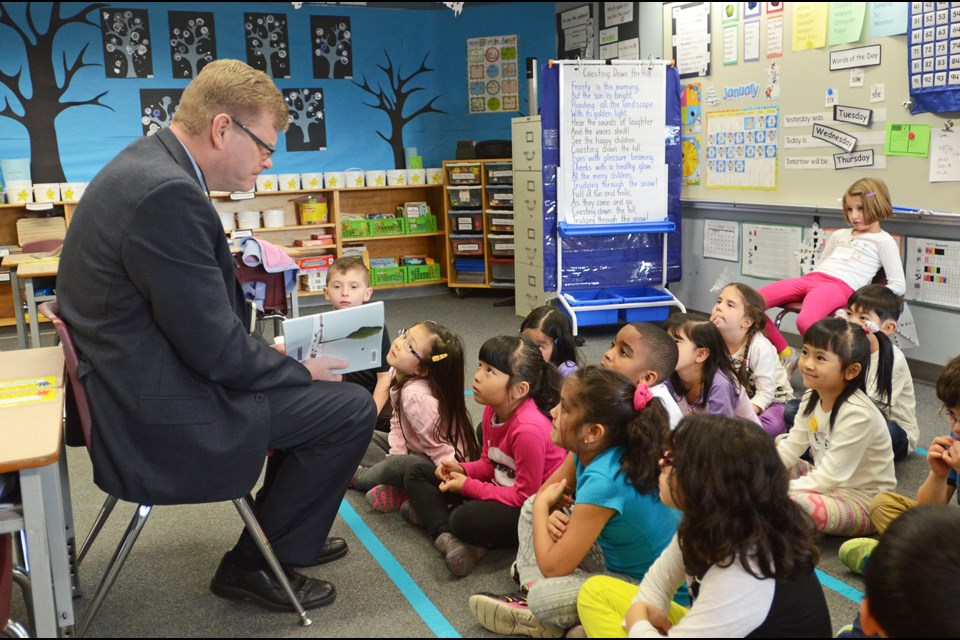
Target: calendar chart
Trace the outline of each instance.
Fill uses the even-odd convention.
[[[803,230],[801,226],[787,225],[777,225],[749,222],[742,222],[741,227],[741,273],[745,276],[776,280],[801,276],[800,264],[797,254],[801,247],[803,238]]]
[[[960,242],[919,238],[908,238],[905,269],[907,282],[906,298],[915,301],[960,310]]]

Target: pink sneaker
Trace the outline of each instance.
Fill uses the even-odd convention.
[[[409,499],[408,494],[404,489],[389,485],[381,484],[374,487],[366,493],[366,500],[373,510],[382,513],[389,513],[399,511],[400,507]]]

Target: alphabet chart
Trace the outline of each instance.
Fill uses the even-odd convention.
[[[801,276],[800,263],[796,256],[801,247],[803,238],[803,230],[801,226],[789,225],[777,225],[749,222],[742,222],[741,227],[741,275],[776,280]]]
[[[906,297],[911,300],[960,310],[960,242],[954,241],[918,238],[907,238],[906,269]]]

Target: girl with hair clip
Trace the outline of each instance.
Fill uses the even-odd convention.
[[[856,290],[870,283],[882,268],[887,279],[886,286],[899,296],[905,293],[905,277],[897,243],[891,235],[881,229],[881,222],[894,214],[886,184],[880,179],[863,178],[854,183],[845,193],[843,199],[843,214],[850,228],[836,230],[828,240],[814,270],[801,277],[779,281],[762,287],[759,292],[764,298],[767,309],[795,302],[804,303],[796,321],[798,331],[803,335],[813,323],[846,306],[848,298]],[[765,334],[783,360],[789,377],[794,371],[798,359],[773,323],[766,323]]]
[[[550,441],[551,423],[548,412],[558,402],[561,377],[556,368],[545,361],[536,345],[525,335],[492,337],[480,348],[479,365],[473,379],[474,400],[484,406],[482,422],[483,441],[480,459],[472,462],[459,462],[452,458],[443,459],[437,465],[420,463],[408,470],[404,482],[411,499],[400,511],[405,520],[425,529],[444,558],[447,567],[456,577],[469,574],[488,549],[517,546],[517,525],[523,503],[563,461],[565,451]]]
[[[754,289],[742,283],[731,283],[722,290],[718,298],[710,319],[719,329],[731,361],[741,380],[747,381],[747,393],[753,408],[765,430],[772,436],[777,436],[787,430],[784,418],[785,403],[794,396],[785,370],[778,358],[776,348],[763,336],[762,331],[767,321],[763,297]]]
[[[520,546],[514,567],[522,592],[508,595],[476,594],[470,598],[470,609],[483,627],[500,634],[557,637],[577,623],[576,593],[591,574],[606,574],[637,584],[674,535],[680,514],[663,504],[659,498],[657,461],[668,440],[669,424],[665,408],[644,383],[637,386],[620,373],[591,364],[572,374],[562,386],[560,402],[553,410],[552,441],[569,452],[563,464],[547,479],[535,496],[527,500],[521,513],[518,532]]]
[[[704,316],[685,313],[670,315],[663,328],[676,340],[679,354],[676,370],[667,383],[683,414],[687,415],[703,413],[743,418],[760,425],[759,419],[751,404],[742,381],[733,368],[718,328]]]
[[[791,496],[811,518],[816,531],[843,536],[862,536],[874,530],[869,517],[869,507],[873,497],[896,486],[890,436],[883,415],[864,390],[870,355],[870,343],[865,328],[841,318],[825,318],[814,324],[806,333],[800,361],[800,370],[807,390],[801,402],[801,410],[787,436],[779,440],[778,451],[792,478],[790,488]],[[812,465],[800,458],[809,448],[813,461]]]
[[[671,448],[662,455],[659,485],[661,501],[683,512],[677,533],[637,587],[605,576],[589,578],[578,596],[578,612],[588,637],[735,637],[832,637],[831,622],[823,591],[814,571],[819,555],[807,519],[788,494],[788,479],[771,438],[758,426],[726,417],[701,415],[685,418],[671,436]],[[686,583],[692,603],[688,611],[671,602],[678,587]]]
[[[392,368],[389,394],[392,408],[391,427],[388,434],[375,431],[367,452],[351,483],[353,488],[366,492],[366,500],[373,510],[385,513],[396,511],[409,498],[403,484],[407,469],[420,462],[436,464],[445,459],[463,461],[476,459],[479,452],[464,400],[464,352],[461,338],[433,321],[424,321],[399,332],[385,358]]]
[[[583,362],[568,318],[564,313],[552,306],[545,305],[536,308],[528,314],[521,324],[520,332],[530,337],[540,350],[544,360],[555,365],[563,376],[567,377],[576,370]]]

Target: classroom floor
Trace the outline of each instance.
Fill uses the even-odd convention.
[[[256,636],[297,637],[492,637],[471,616],[467,602],[470,595],[478,591],[509,592],[516,589],[507,572],[515,554],[507,550],[491,552],[470,576],[458,579],[449,574],[427,535],[402,521],[397,514],[382,515],[371,511],[360,492],[348,491],[331,534],[347,538],[351,552],[341,560],[304,571],[311,576],[332,581],[339,592],[333,605],[311,612],[314,624],[300,628],[294,615],[267,611],[255,606],[222,600],[209,592],[208,584],[224,552],[232,546],[242,525],[231,503],[156,508],[120,576],[87,634],[94,637],[181,636],[247,637]],[[468,385],[481,343],[491,336],[517,332],[520,322],[512,307],[494,307],[503,292],[471,293],[463,300],[442,291],[436,296],[386,300],[387,326],[393,331],[429,318],[461,334],[466,345]],[[844,539],[826,536],[819,540],[822,557],[819,568],[835,630],[852,621],[863,586],[862,579],[846,570],[837,559],[837,550]],[[68,454],[76,528],[82,537],[88,530],[105,496],[93,484],[91,467],[85,450],[71,449]],[[120,504],[80,569],[82,591],[89,598],[133,511],[133,505]],[[922,447],[947,428],[937,415],[938,406],[932,385],[918,382],[916,388]],[[922,454],[916,453],[897,465],[898,491],[913,496],[928,471]],[[597,363],[616,332],[616,326],[584,329],[586,363]],[[15,334],[6,329],[0,331],[0,349],[16,348]],[[26,619],[19,591],[14,589],[13,619]],[[43,336],[43,346],[56,344],[48,328]],[[475,420],[479,420],[480,405],[468,404]],[[75,600],[76,610],[81,613],[88,599]]]

